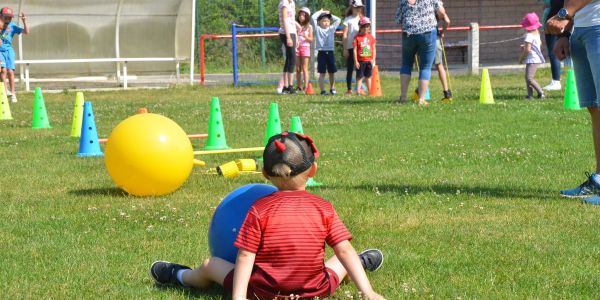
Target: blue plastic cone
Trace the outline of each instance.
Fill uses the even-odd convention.
[[[426,91],[425,98],[426,101],[432,100],[431,99],[429,86]]]
[[[98,136],[91,102],[85,102],[84,105],[83,118],[81,131],[80,144],[78,156],[80,157],[103,156],[98,139]]]

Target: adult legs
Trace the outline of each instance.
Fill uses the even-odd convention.
[[[320,73],[319,76],[319,86],[321,91],[325,91],[325,86],[324,82],[326,75],[326,73]]]
[[[285,48],[285,61],[283,70],[284,80],[284,85],[287,87],[291,87],[293,84],[293,79],[295,70],[296,62],[296,57],[295,53],[296,45],[296,38],[295,34],[291,34],[291,40],[293,41],[293,45],[291,47],[287,45],[286,35],[280,33],[280,39],[282,43]]]
[[[596,164],[596,173],[600,175],[600,109],[597,107],[589,107],[588,110],[591,116],[592,121],[593,135],[594,148],[595,152]]]
[[[429,83],[431,75],[431,70],[435,54],[435,50],[437,38],[437,30],[434,30],[429,33],[424,34],[419,36],[419,43],[418,47],[419,63],[420,70],[419,79],[419,86],[418,90],[419,98],[419,105],[423,105],[427,104],[425,97],[426,93]]]
[[[353,72],[355,69],[354,55],[353,53],[354,49],[348,49],[348,53],[349,53],[346,63],[347,73],[346,80],[347,86],[347,90],[350,91],[352,90],[352,78]]]
[[[401,93],[400,97],[399,102],[407,102],[408,89],[410,82],[411,77],[412,69],[415,59],[415,55],[417,51],[417,46],[416,35],[411,35],[409,36],[405,33],[403,33],[402,38],[402,64],[400,74],[401,72]]]

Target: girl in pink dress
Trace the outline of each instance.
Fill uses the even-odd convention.
[[[299,92],[306,91],[310,79],[308,67],[311,55],[311,43],[313,40],[313,28],[310,22],[310,11],[307,7],[303,7],[298,11],[297,22],[298,44],[296,50],[296,54],[298,63],[296,67],[297,89]],[[303,85],[302,83],[302,79],[304,79]]]

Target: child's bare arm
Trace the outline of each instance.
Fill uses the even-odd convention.
[[[358,51],[357,48],[359,47],[355,46],[353,49],[353,54],[355,66],[356,69],[359,69],[360,67],[360,63],[358,61],[357,56],[358,58],[357,51]]]
[[[232,300],[247,299],[247,294],[246,296],[249,281],[254,263],[256,254],[254,253],[240,249],[238,253],[235,265],[233,283],[232,296]]]
[[[363,295],[369,300],[384,299],[382,296],[374,292],[372,288],[356,252],[348,240],[347,240],[334,245],[333,249],[336,255],[348,273],[349,276]]]
[[[29,28],[26,20],[27,18],[23,12],[22,12],[20,16],[21,19],[23,23],[23,32],[24,34],[28,34],[29,32]]]
[[[519,64],[522,64],[525,59],[528,55],[531,50],[532,46],[531,43],[524,43],[526,44],[522,45],[523,51],[519,59]]]

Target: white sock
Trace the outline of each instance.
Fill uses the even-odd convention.
[[[595,182],[596,184],[600,185],[600,175],[595,173],[592,176],[592,178]]]
[[[176,276],[179,283],[183,286],[185,286],[184,282],[183,281],[183,274],[186,272],[191,271],[188,269],[182,269],[178,271]]]

